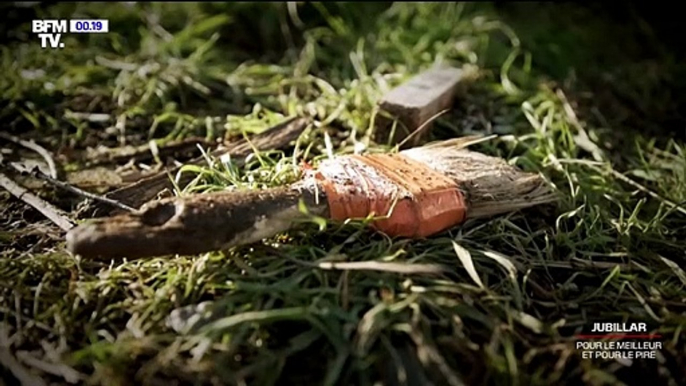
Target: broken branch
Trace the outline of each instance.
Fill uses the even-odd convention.
[[[304,118],[292,118],[271,128],[249,140],[242,139],[228,148],[215,150],[209,154],[213,157],[218,157],[227,153],[231,155],[234,162],[239,166],[243,164],[246,157],[253,152],[253,147],[259,150],[282,148],[298,137],[304,131],[309,121]],[[109,193],[105,197],[131,207],[136,208],[149,201],[166,189],[172,190],[175,186],[169,177],[179,171],[182,167],[175,167],[170,170],[164,171],[138,181],[132,184]],[[183,186],[190,182],[192,177],[186,174],[179,177],[178,185]],[[205,158],[199,157],[190,161],[189,164],[199,165],[205,162]],[[95,204],[97,210],[107,212],[107,208]]]
[[[83,190],[63,181],[52,178],[36,168],[29,170],[20,166],[15,163],[10,163],[11,166],[17,171],[21,173],[28,173],[34,177],[45,181],[57,187],[83,197],[91,200],[96,201],[127,211],[134,211],[137,210],[115,200],[88,192]]]
[[[152,159],[154,156],[151,143],[147,143],[137,146],[128,146],[117,148],[99,148],[91,151],[86,155],[88,167],[104,163],[115,163],[124,162],[131,159],[142,161]],[[163,157],[180,153],[186,153],[192,150],[196,150],[197,145],[206,146],[212,145],[203,138],[187,138],[182,140],[172,141],[167,143],[163,146],[158,146],[158,156]]]
[[[324,201],[310,192],[287,188],[277,188],[268,190],[211,193],[169,198],[149,203],[140,212],[107,218],[95,219],[67,234],[67,244],[72,253],[93,258],[115,258],[125,256],[131,258],[175,254],[196,254],[254,242],[288,229],[304,215],[299,210],[300,199],[315,214],[323,215],[327,207]]]
[[[50,204],[16,183],[3,173],[0,171],[0,185],[17,198],[36,209],[58,226],[65,231],[68,231],[73,228],[74,224],[68,219],[66,213]]]
[[[4,133],[0,133],[0,138],[4,139],[34,151],[40,155],[46,162],[50,171],[51,177],[56,178],[58,177],[57,169],[53,158],[51,154],[44,148],[33,141],[26,141],[14,136]]]

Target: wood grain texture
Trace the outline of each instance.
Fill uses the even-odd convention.
[[[264,190],[232,191],[167,198],[149,203],[136,213],[94,219],[80,225],[67,234],[67,248],[73,253],[89,259],[136,258],[177,254],[189,255],[225,249],[237,245],[248,244],[287,230],[307,215],[299,211],[300,199],[312,214],[325,215],[328,209],[326,201],[308,189],[298,189],[291,186]]]
[[[379,104],[380,109],[393,118],[385,117],[380,113],[376,120],[376,140],[381,143],[389,143],[394,144],[402,141],[434,116],[443,110],[448,109],[452,106],[457,88],[463,77],[463,70],[450,67],[435,67],[412,78],[394,89],[382,98]],[[409,147],[417,146],[425,133],[432,125],[428,124],[410,140],[405,144]],[[394,118],[399,121],[394,134],[391,133]]]

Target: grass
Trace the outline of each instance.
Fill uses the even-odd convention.
[[[0,268],[2,347],[9,350],[20,364],[3,361],[6,376],[18,367],[57,383],[124,384],[427,384],[633,384],[640,374],[662,384],[677,385],[685,382],[686,264],[686,157],[683,139],[660,132],[657,123],[676,121],[661,79],[681,70],[674,58],[662,56],[663,75],[650,77],[630,53],[606,53],[601,43],[579,56],[577,45],[589,36],[610,39],[602,22],[567,30],[542,21],[538,31],[519,16],[490,4],[345,3],[300,5],[232,3],[124,4],[62,4],[36,9],[38,17],[108,17],[111,34],[67,35],[65,49],[47,54],[33,37],[19,34],[2,49],[1,118],[6,129],[50,148],[65,169],[79,169],[80,159],[66,163],[64,153],[102,144],[116,146],[197,136],[215,139],[258,132],[291,115],[309,115],[316,121],[291,150],[256,153],[242,168],[210,159],[205,167],[183,169],[197,176],[179,195],[234,187],[253,190],[295,181],[301,161],[314,163],[330,154],[384,150],[388,146],[371,141],[377,100],[389,89],[438,61],[469,67],[474,75],[455,110],[439,118],[429,140],[481,132],[498,132],[499,139],[475,146],[477,150],[503,157],[526,170],[540,172],[561,195],[560,203],[465,225],[427,240],[391,239],[357,224],[312,223],[258,244],[203,255],[106,262],[85,261],[66,254],[61,237],[40,216],[3,192]],[[658,359],[635,360],[629,367],[616,360],[583,359],[573,337],[592,322],[647,322],[651,332],[664,335]],[[49,190],[42,194],[69,210],[72,201]],[[87,119],[102,112],[111,118],[103,123]],[[606,78],[615,91],[591,85]],[[599,59],[605,54],[615,59],[612,69]]]

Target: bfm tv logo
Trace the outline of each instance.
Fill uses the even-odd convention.
[[[62,33],[68,33],[68,25],[67,20],[32,20],[32,32],[37,34],[41,41],[41,48],[47,48],[49,43],[50,48],[64,48],[64,43],[60,42]]]

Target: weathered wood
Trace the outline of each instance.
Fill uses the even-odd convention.
[[[299,208],[301,199],[310,212],[317,215],[324,215],[328,207],[324,198],[306,188],[282,187],[265,190],[236,191],[194,195],[179,198],[173,197],[152,202],[143,207],[140,212],[92,220],[79,226],[67,234],[67,247],[73,253],[88,258],[135,258],[176,254],[196,254],[254,242],[289,229],[295,222],[304,217]]]
[[[417,146],[426,132],[430,129],[431,124],[423,125],[438,113],[452,106],[457,88],[463,77],[463,70],[450,67],[435,67],[414,77],[394,89],[382,98],[379,104],[381,112],[376,119],[376,131],[375,140],[380,143],[388,143],[395,144],[405,140],[408,136],[413,135],[402,148]],[[395,133],[392,133],[392,126],[395,119],[399,121],[395,129]],[[415,133],[420,127],[421,131]]]
[[[304,118],[292,118],[271,128],[266,131],[255,136],[248,141],[243,139],[226,148],[215,150],[209,154],[215,158],[225,154],[230,154],[234,163],[241,167],[247,157],[256,149],[261,150],[282,148],[297,138],[304,131],[309,121]],[[142,179],[129,185],[106,194],[105,197],[131,207],[137,208],[156,197],[159,193],[166,189],[172,190],[174,186],[169,176],[174,176],[182,167],[175,167]],[[95,202],[83,211],[90,216],[102,216],[110,213],[111,208]],[[194,178],[188,174],[180,175],[178,186],[185,186]],[[199,165],[207,161],[203,157],[199,157],[192,160],[187,164]]]
[[[45,161],[49,169],[50,176],[53,178],[58,178],[58,171],[53,158],[51,154],[46,149],[39,145],[33,140],[27,141],[21,139],[17,137],[4,133],[0,133],[0,138],[17,144],[34,151],[40,155]]]
[[[17,198],[36,209],[58,226],[65,231],[69,230],[74,226],[67,216],[65,212],[55,207],[16,183],[3,173],[0,171],[0,185]]]
[[[85,152],[86,165],[90,167],[106,163],[115,163],[126,162],[134,158],[138,162],[142,162],[150,160],[154,157],[152,152],[150,142],[145,144],[134,146],[127,146],[116,148],[102,148],[90,149]],[[168,142],[163,145],[158,146],[158,153],[159,157],[166,157],[172,155],[194,151],[197,152],[197,145],[210,146],[211,142],[203,138],[187,138]]]
[[[12,162],[8,165],[19,173],[31,175],[33,177],[47,182],[59,188],[70,192],[79,196],[106,204],[125,211],[135,211],[135,209],[122,204],[120,202],[109,199],[83,190],[66,182],[55,179],[44,173],[39,168],[29,169],[25,168],[21,164]]]

